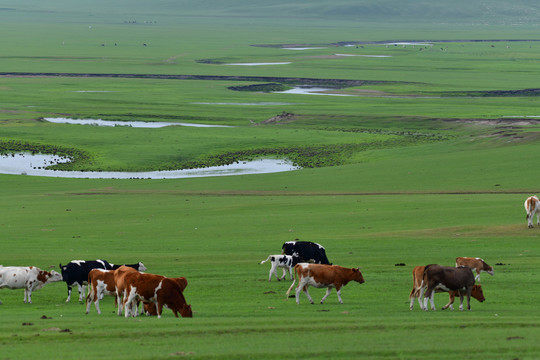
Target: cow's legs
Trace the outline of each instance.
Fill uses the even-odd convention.
[[[31,299],[31,295],[32,291],[30,288],[25,288],[24,293],[24,303],[32,303]]]
[[[68,285],[67,288],[68,295],[66,301],[66,302],[70,302],[71,294],[72,289],[71,286]]]
[[[275,276],[277,281],[279,281],[279,279],[277,273],[277,266],[275,262],[272,262],[272,266],[269,273],[269,281],[271,281],[272,273]]]
[[[449,303],[442,307],[442,310],[445,310],[450,307],[451,310],[455,310],[453,308],[453,304],[455,300],[455,296],[454,295],[450,290],[449,295]]]
[[[136,295],[136,290],[133,286],[133,288],[131,288],[128,295],[124,295],[124,314],[126,318],[131,316],[135,316],[136,315],[132,315],[133,310],[133,306],[132,303],[135,299]],[[127,289],[126,292],[127,294]]]
[[[283,273],[281,278],[277,280],[282,280],[286,277],[287,273],[286,268],[283,267],[282,269]]]
[[[338,299],[341,304],[343,304],[343,302],[341,296],[341,288],[337,289],[339,288],[336,288]],[[331,288],[327,289],[330,290],[330,289]]]
[[[292,282],[293,278],[293,267],[288,267],[288,270],[290,275],[290,279]]]
[[[314,302],[308,291],[308,287],[306,286],[304,286],[304,292],[306,295],[311,304],[314,304]]]
[[[85,297],[86,293],[86,286],[83,284],[81,284],[77,283],[79,292],[79,302],[82,302],[84,297]]]
[[[331,293],[331,289],[332,288],[328,287],[326,293],[321,300],[320,303],[323,304],[323,303],[330,294]],[[338,293],[338,299],[339,297],[339,291]]]

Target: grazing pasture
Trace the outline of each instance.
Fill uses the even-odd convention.
[[[74,162],[61,167],[68,170],[141,171],[210,165],[278,154],[302,165],[304,169],[284,173],[168,180],[70,179],[0,174],[0,264],[7,266],[35,266],[48,271],[73,259],[106,259],[116,264],[143,262],[150,273],[188,279],[184,294],[193,311],[193,318],[176,318],[169,309],[158,317],[118,318],[112,296],[100,301],[101,314],[85,314],[85,302],[65,302],[65,283],[51,283],[34,293],[32,305],[22,303],[22,290],[0,289],[0,344],[5,358],[126,359],[306,358],[449,359],[477,356],[488,359],[535,359],[540,351],[538,299],[540,292],[538,227],[528,229],[522,202],[540,191],[534,156],[540,149],[536,72],[540,48],[535,23],[539,9],[525,1],[492,1],[489,9],[460,0],[444,11],[449,2],[414,1],[405,9],[401,2],[386,0],[373,7],[365,1],[309,2],[229,2],[173,2],[156,5],[139,1],[96,2],[90,6],[58,0],[47,2],[7,1],[0,10],[3,50],[0,56],[0,152],[56,152],[73,156]],[[323,305],[285,298],[290,281],[267,282],[268,268],[258,264],[268,254],[280,253],[282,243],[297,239],[322,244],[332,264],[360,269],[366,283],[347,285],[341,305],[332,293]],[[452,266],[458,256],[480,257],[494,267],[494,276],[481,277],[485,301],[464,312],[439,310],[447,301],[447,294],[435,294],[436,313],[408,309],[412,267],[433,263]],[[45,117],[96,118],[119,121],[165,121],[234,126],[226,128],[171,127],[151,129],[53,124],[40,120]],[[333,88],[322,95],[300,95],[266,92],[272,85],[282,89],[302,85]],[[228,63],[291,63],[268,66],[233,66]],[[411,40],[426,42],[430,45],[387,44]],[[311,287],[311,295],[319,300],[325,292]],[[303,47],[307,50],[284,50],[282,46]]]

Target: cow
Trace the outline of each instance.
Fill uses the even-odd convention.
[[[330,264],[328,259],[326,255],[325,248],[319,244],[311,242],[305,241],[291,241],[285,242],[282,246],[282,254],[285,255],[296,256],[299,258],[299,262],[313,263],[324,264]]]
[[[102,314],[99,305],[99,301],[104,295],[108,295],[115,296],[115,303],[116,301],[116,292],[114,280],[114,270],[92,269],[89,273],[88,278],[88,282],[89,290],[88,295],[86,301],[86,314],[88,314],[90,309],[91,303],[93,302],[98,313],[98,314]]]
[[[531,196],[526,199],[524,205],[526,212],[526,217],[528,224],[528,228],[533,228],[533,218],[536,213],[537,217],[537,225],[539,225],[540,227],[540,201],[537,196]]]
[[[32,291],[40,289],[45,285],[49,283],[60,281],[62,280],[62,275],[55,271],[45,271],[33,266],[26,267],[8,266],[5,267],[0,264],[0,288],[19,289],[24,288],[24,303],[32,303],[31,297]]]
[[[299,259],[297,256],[283,255],[269,255],[267,259],[260,262],[262,264],[270,260],[271,262],[271,268],[269,272],[269,277],[268,281],[270,281],[273,273],[278,281],[283,280],[286,276],[288,269],[291,281],[293,280],[293,269],[296,264],[299,263]],[[283,272],[282,277],[278,279],[277,270],[278,268],[282,268]]]
[[[147,270],[147,269],[143,263],[141,262],[136,263],[138,264],[125,264],[119,265],[111,264],[112,266],[112,270],[115,270],[121,267],[122,266],[127,266],[135,269],[141,272],[143,272]]]
[[[314,304],[313,300],[309,294],[308,289],[309,285],[319,288],[327,288],[326,293],[320,302],[322,304],[329,295],[332,288],[336,288],[338,299],[341,304],[343,304],[341,296],[341,288],[351,281],[355,281],[361,284],[365,282],[363,276],[358,268],[346,268],[335,265],[298,263],[294,268],[295,272],[295,279],[287,292],[287,298],[295,284],[296,280],[298,280],[295,296],[297,305],[299,302],[299,295],[302,288],[311,304]]]
[[[143,307],[144,311],[147,316],[156,316],[157,312],[155,304],[150,302],[145,302]],[[183,294],[183,292],[187,286],[187,279],[184,277],[180,277],[176,278],[170,278],[173,280],[179,285],[182,292]]]
[[[139,273],[136,269],[126,266],[120,266],[118,269],[114,270],[113,275],[115,286],[117,301],[118,308],[117,312],[118,316],[122,316],[122,312],[125,302],[126,296],[126,292],[128,284],[126,280],[126,276],[131,273]]]
[[[423,281],[423,274],[425,266],[417,266],[413,268],[413,287],[409,296],[410,302],[410,310],[413,310],[414,306],[414,300],[417,299],[421,309],[424,309],[421,299],[420,294],[422,289]],[[472,289],[471,296],[481,302],[485,301],[485,299],[481,286],[475,284]],[[455,297],[459,295],[459,291],[448,291],[449,295],[449,301],[442,309],[444,310],[450,307],[451,310],[454,310],[453,305]],[[441,292],[442,290],[436,288],[435,292]]]
[[[191,306],[187,304],[182,292],[181,287],[175,280],[160,275],[130,272],[124,276],[127,285],[126,294],[127,298],[125,301],[125,317],[136,316],[137,312],[133,310],[138,299],[144,303],[154,303],[158,318],[161,317],[163,306],[166,306],[173,311],[175,317],[178,317],[178,311],[182,317],[192,317],[192,311]]]
[[[427,303],[429,298],[431,302],[431,306],[432,310],[436,310],[434,304],[434,297],[435,289],[438,288],[444,291],[459,290],[460,300],[459,310],[463,310],[463,298],[465,293],[467,296],[467,309],[470,310],[470,298],[475,280],[471,269],[467,267],[453,267],[431,264],[425,266],[423,274],[423,285],[420,297],[424,296],[424,310],[428,312]]]
[[[480,273],[483,271],[493,276],[494,272],[493,267],[484,262],[484,260],[480,258],[466,257],[456,257],[456,267],[464,266],[476,271],[475,281],[478,281],[480,284]]]

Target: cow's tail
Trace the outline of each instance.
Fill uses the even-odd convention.
[[[268,259],[269,261],[272,255],[269,255],[267,259],[260,262],[259,264],[262,264],[268,261]]]
[[[297,274],[296,267],[299,265],[295,265],[294,270],[294,276],[295,274],[293,282],[289,288],[286,294],[286,298],[289,298],[290,293],[292,290],[294,286],[297,279]]]

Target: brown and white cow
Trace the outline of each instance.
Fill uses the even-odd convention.
[[[150,302],[148,302],[143,304],[144,306],[144,311],[147,316],[156,316],[157,312],[155,304]],[[179,277],[177,278],[170,278],[173,280],[179,285],[182,292],[183,293],[188,284],[187,279],[184,277]]]
[[[434,295],[437,288],[445,291],[458,290],[460,297],[460,304],[459,309],[463,311],[463,298],[465,293],[467,296],[467,307],[470,311],[470,299],[475,279],[471,269],[467,267],[451,267],[432,264],[425,266],[423,277],[423,285],[420,297],[424,296],[424,310],[428,310],[427,305],[428,299],[430,299],[432,310],[436,310],[434,303]],[[424,289],[426,289],[424,294]]]
[[[532,228],[533,226],[533,218],[536,213],[537,217],[537,225],[539,225],[540,227],[540,201],[537,196],[531,196],[525,200],[524,206],[526,211],[526,217],[528,224],[528,228]]]
[[[98,313],[98,314],[102,314],[99,306],[99,301],[104,295],[108,295],[115,296],[115,303],[117,303],[115,282],[114,281],[114,270],[94,269],[89,272],[88,278],[88,282],[90,289],[86,301],[86,312],[88,315],[90,308],[92,302],[93,302]]]
[[[140,272],[133,268],[124,265],[116,269],[113,274],[117,300],[118,309],[117,312],[118,316],[121,316],[124,304],[127,297],[126,291],[128,286],[128,282],[126,280],[126,276],[133,273],[137,274]]]
[[[321,300],[321,305],[329,295],[332,288],[336,288],[338,299],[341,304],[343,304],[341,297],[341,288],[351,281],[355,281],[361,284],[365,282],[363,276],[358,268],[345,268],[340,266],[334,265],[299,263],[294,267],[295,273],[295,279],[287,292],[288,297],[297,279],[298,283],[296,290],[296,303],[299,304],[299,295],[302,288],[312,305],[314,301],[309,294],[308,289],[309,285],[319,288],[327,288],[326,294]]]
[[[420,296],[422,288],[423,282],[423,275],[425,266],[417,266],[413,268],[413,287],[409,296],[410,300],[410,310],[413,310],[414,306],[414,300],[417,299],[421,309],[425,310]],[[481,285],[477,285],[475,284],[472,289],[471,296],[481,302],[485,301]],[[444,306],[443,306],[442,310],[449,308],[454,311],[453,304],[455,300],[455,296],[459,296],[459,291],[448,291],[449,295],[449,302]],[[435,289],[435,292],[443,292],[443,290],[439,289]]]
[[[40,289],[45,285],[53,282],[62,281],[62,275],[55,271],[45,271],[33,266],[25,267],[4,266],[0,265],[0,288],[19,289],[24,288],[24,303],[32,303],[31,298],[32,291]]]
[[[175,317],[178,317],[178,311],[182,317],[192,317],[192,313],[191,306],[187,304],[182,292],[181,287],[177,281],[160,275],[139,273],[127,273],[124,278],[127,285],[126,293],[128,298],[125,302],[125,317],[138,315],[134,310],[136,301],[141,301],[144,303],[154,303],[158,318],[160,318],[164,305],[173,311]]]
[[[456,257],[456,267],[464,266],[470,268],[471,270],[475,270],[476,274],[475,280],[480,282],[480,274],[482,271],[486,272],[491,275],[494,275],[493,267],[484,262],[484,260],[480,258],[468,257]]]

